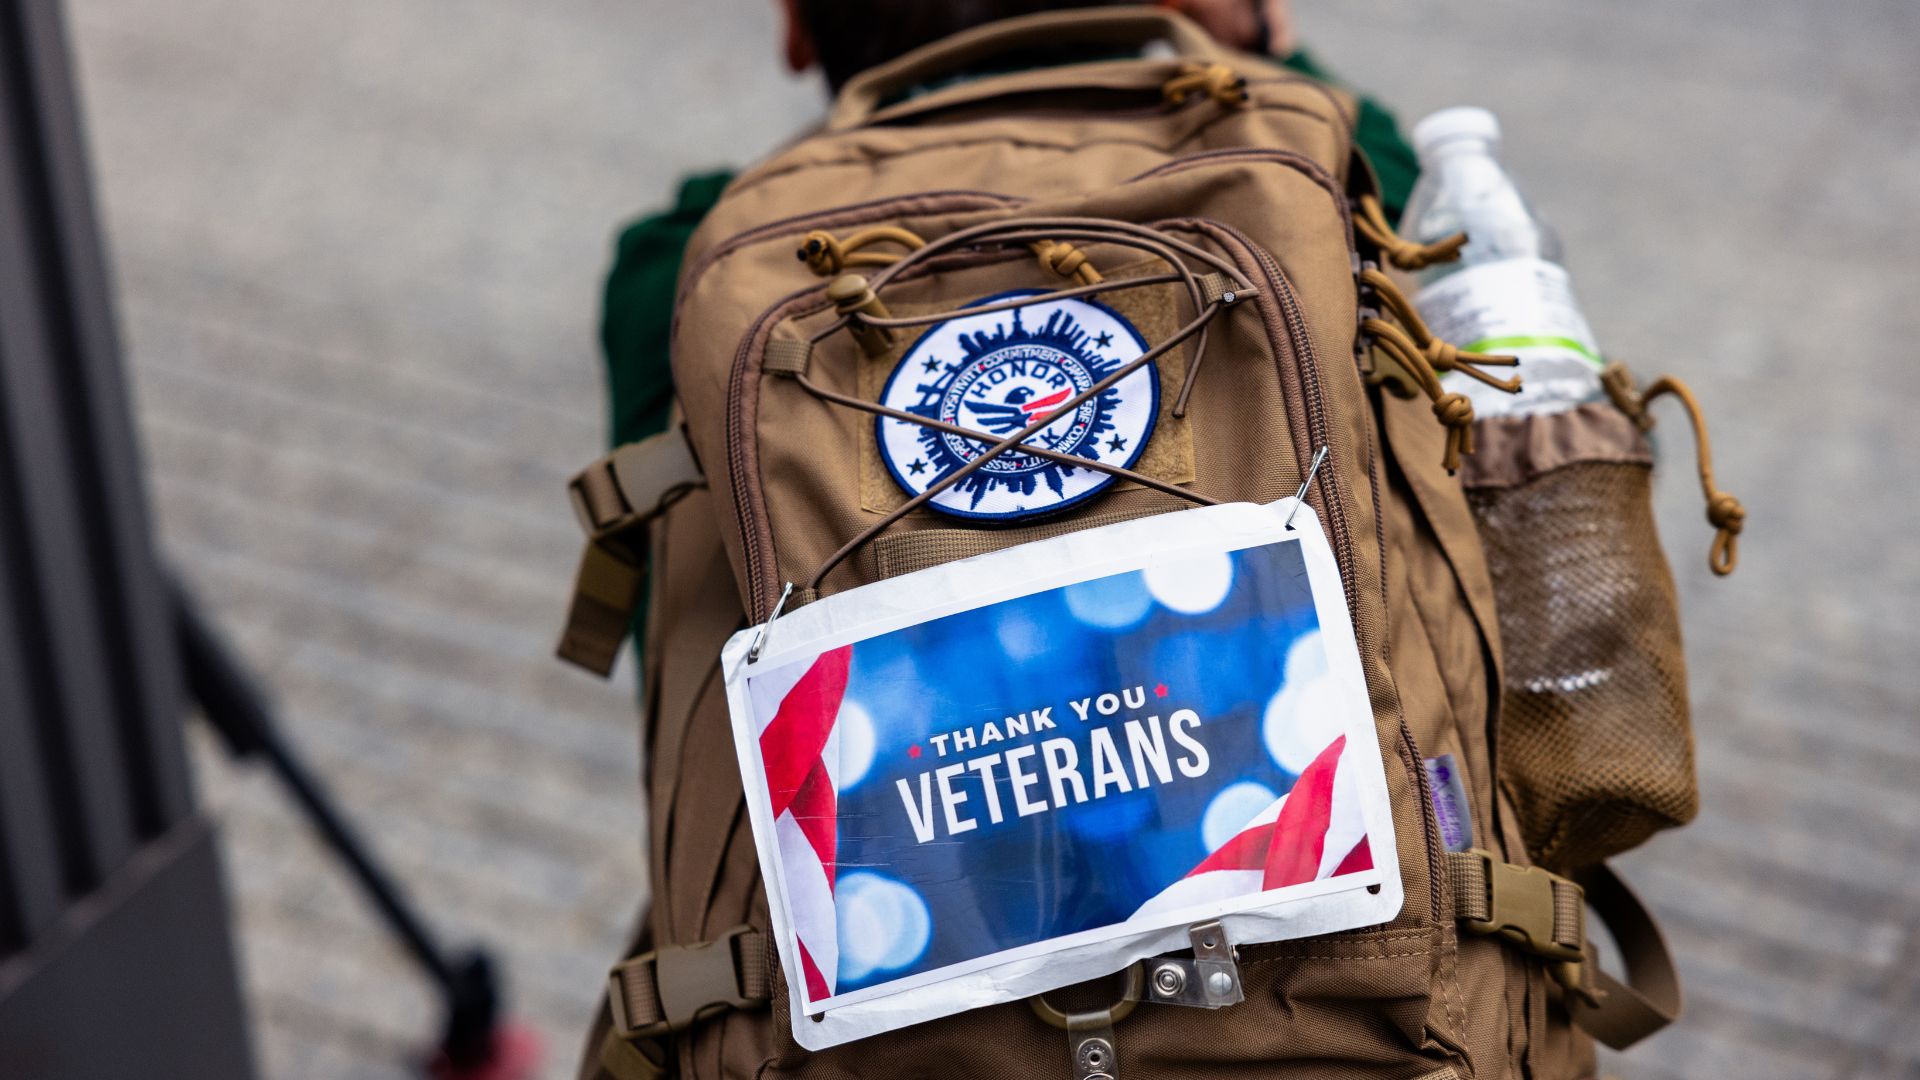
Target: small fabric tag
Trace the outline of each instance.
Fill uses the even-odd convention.
[[[1451,852],[1464,852],[1473,846],[1473,830],[1470,807],[1459,770],[1451,753],[1424,759],[1436,819],[1445,848]]]

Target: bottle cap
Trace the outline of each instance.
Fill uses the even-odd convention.
[[[1417,153],[1424,157],[1445,143],[1463,139],[1478,139],[1498,146],[1501,133],[1497,117],[1490,111],[1481,107],[1461,106],[1440,110],[1419,121],[1413,129],[1412,138]]]

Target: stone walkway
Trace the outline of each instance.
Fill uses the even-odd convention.
[[[579,1032],[642,889],[631,674],[608,687],[548,660],[577,538],[560,484],[603,438],[594,331],[597,282],[615,223],[663,199],[681,171],[753,158],[819,113],[817,87],[779,75],[768,4],[678,5],[663,0],[250,2],[246,0],[73,0],[72,9],[152,482],[167,549],[280,696],[291,731],[450,937],[490,942],[507,964],[516,1012],[546,1033],[550,1076],[569,1076]],[[1688,1020],[1612,1064],[1624,1077],[1873,1078],[1920,1075],[1920,796],[1911,778],[1920,766],[1920,574],[1903,474],[1920,460],[1920,390],[1903,349],[1920,283],[1920,8],[1905,0],[1818,4],[1796,0],[1487,0],[1472,6],[1297,0],[1307,37],[1327,61],[1412,116],[1448,103],[1483,102],[1502,113],[1514,171],[1563,233],[1587,310],[1610,352],[1691,378],[1711,407],[1723,480],[1752,511],[1739,575],[1713,581],[1678,415],[1667,420],[1661,517],[1685,598],[1706,805],[1699,823],[1625,860],[1668,924],[1690,983]],[[233,769],[200,739],[199,779],[225,825],[262,1060],[271,1077],[400,1078],[435,1027],[434,1004],[264,776]],[[724,100],[705,91],[726,70]]]

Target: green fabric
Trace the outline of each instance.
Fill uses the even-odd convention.
[[[669,358],[672,317],[683,254],[692,234],[717,201],[734,173],[718,171],[684,179],[672,209],[631,223],[619,235],[604,290],[601,333],[611,405],[610,446],[616,447],[667,430],[674,396]],[[640,670],[649,582],[643,583],[631,627],[636,667]]]
[[[1418,162],[1414,151],[1402,136],[1393,113],[1370,98],[1361,95],[1354,136],[1357,146],[1371,162],[1379,183],[1381,201],[1390,221],[1397,225],[1418,175]],[[1342,82],[1303,49],[1281,60],[1284,67],[1324,82],[1337,84]]]
[[[720,170],[683,180],[674,206],[666,212],[638,220],[621,231],[605,286],[601,330],[611,405],[610,445],[619,446],[665,430],[674,398],[669,360],[669,339],[679,271],[687,242],[734,174]]]

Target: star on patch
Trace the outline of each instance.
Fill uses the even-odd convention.
[[[924,370],[929,373],[937,372],[941,366],[939,361],[932,357],[930,357],[924,361]]]
[[[916,759],[920,757],[922,753],[922,749],[917,743],[909,747],[907,752],[909,757]]]
[[[1112,340],[1112,334],[1103,332],[1095,338],[1097,346],[1103,348],[1110,347]]]
[[[1110,437],[1108,444],[1108,449],[1116,453],[1126,450],[1127,440],[1117,435]]]
[[[910,473],[917,475],[922,474],[925,470],[927,465],[924,459],[917,459],[908,465]]]
[[[1160,698],[1164,698],[1168,695],[1169,691],[1168,687],[1163,683],[1157,683],[1153,689],[1155,695]]]

